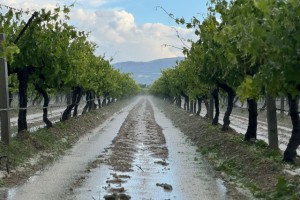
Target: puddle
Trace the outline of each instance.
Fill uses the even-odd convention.
[[[200,153],[196,152],[196,148],[188,141],[186,136],[173,126],[172,122],[168,119],[154,106],[155,114],[155,118],[159,125],[163,127],[163,132],[164,132],[169,150],[169,156],[170,168],[172,169],[169,173],[171,178],[175,182],[172,193],[174,194],[175,199],[232,199],[227,194],[227,190],[222,181],[216,178],[211,167],[202,157]]]
[[[109,145],[111,141],[116,135],[119,129],[129,112],[136,103],[134,102],[120,111],[107,120],[100,126],[85,136],[71,149],[67,151],[65,155],[52,165],[48,166],[45,170],[36,174],[29,179],[26,183],[14,188],[13,188],[0,192],[0,198],[2,194],[6,197],[2,199],[15,200],[19,200],[28,199],[32,200],[49,199],[66,199],[66,194],[69,190],[70,186],[79,176],[85,169],[87,164],[94,159]]]
[[[137,101],[132,104],[110,118],[105,123],[83,138],[57,162],[53,165],[31,177],[26,183],[18,187],[0,192],[0,199],[29,199],[33,200],[50,199],[87,200],[85,199],[98,200],[103,199],[105,195],[110,194],[115,190],[120,194],[130,195],[131,199],[143,199],[147,200],[154,199],[206,199],[208,200],[231,199],[227,194],[227,190],[221,179],[216,178],[213,171],[209,165],[196,150],[182,133],[172,125],[171,121],[164,116],[157,108],[153,106],[154,112],[149,108],[150,104],[146,103],[139,104],[135,111],[131,120],[126,121],[133,107],[137,104]],[[108,160],[113,162],[113,165],[106,164],[102,164],[97,168],[91,169],[87,176],[84,172],[88,163],[95,160],[100,155],[109,155],[115,152],[119,157],[110,157],[118,160]],[[125,156],[132,159],[125,160],[131,166],[127,169],[122,171],[117,163]],[[74,189],[72,185],[82,177],[82,181],[78,188]],[[123,128],[125,121],[127,124],[121,135],[116,133]],[[163,189],[164,184],[172,185],[172,189]],[[119,142],[124,143],[116,149],[113,147]],[[161,126],[159,127],[153,120],[154,115],[155,121]],[[115,139],[121,136],[121,140]],[[147,103],[147,99],[142,101]],[[152,120],[148,121],[152,116]],[[133,149],[129,144],[133,145]]]
[[[212,169],[209,165],[196,150],[182,133],[172,125],[171,121],[164,116],[155,106],[154,109],[154,114],[156,121],[163,129],[163,133],[166,139],[166,144],[159,144],[163,147],[167,146],[168,150],[168,154],[161,155],[155,154],[148,141],[145,134],[136,134],[136,150],[134,154],[134,159],[132,163],[132,170],[124,172],[114,171],[112,166],[101,164],[99,168],[92,169],[81,186],[74,191],[74,195],[67,199],[85,200],[86,199],[103,199],[109,192],[111,188],[118,189],[124,189],[123,194],[130,195],[131,199],[143,199],[147,200],[154,199],[205,199],[210,200],[231,199],[227,192],[222,180],[216,178]],[[143,120],[139,120],[135,129],[138,132],[146,131]],[[171,190],[165,189],[156,184],[168,184],[173,187]],[[111,182],[117,177],[123,176],[129,176],[115,183]],[[138,113],[149,113],[149,109]]]

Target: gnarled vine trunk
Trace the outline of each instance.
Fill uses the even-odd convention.
[[[293,127],[292,130],[292,134],[286,149],[284,153],[284,156],[283,161],[290,162],[294,163],[294,159],[296,158],[297,153],[296,151],[298,147],[300,144],[300,123],[298,109],[298,102],[297,98],[299,97],[292,97],[292,95],[290,93],[288,96],[289,106],[289,110]]]
[[[176,104],[180,109],[181,107],[181,102],[182,104],[181,96],[178,96],[176,99]]]
[[[213,99],[214,99],[215,107],[215,116],[214,116],[212,124],[214,125],[218,125],[219,115],[220,114],[219,107],[219,91],[218,89],[214,89],[212,93]]]
[[[209,103],[207,99],[205,99],[204,102],[206,109],[206,113],[205,117],[208,118],[209,118],[209,110],[210,106],[209,108]]]
[[[82,96],[82,92],[79,93],[77,99],[78,97],[79,101],[75,103],[74,107],[73,116],[74,117],[78,115],[78,109],[80,101]]]
[[[9,91],[9,107],[11,108],[12,107],[13,95],[11,91]]]
[[[264,102],[262,108],[261,106],[260,110],[265,110],[267,106],[267,102],[266,98],[264,98]]]
[[[49,128],[53,126],[52,122],[48,119],[48,108],[50,100],[49,96],[46,90],[39,86],[40,85],[35,85],[35,89],[39,92],[38,93],[42,95],[44,99],[43,110],[43,120],[46,125],[47,128]]]
[[[92,90],[91,92],[91,97],[90,95],[91,99],[90,100],[89,111],[94,110],[96,110],[96,106],[97,107],[95,103],[96,97],[94,92]],[[114,99],[111,99],[113,100],[109,103],[113,103],[114,101]]]
[[[73,117],[77,116],[78,114],[78,109],[80,101],[82,97],[83,93],[81,88],[79,88],[80,90],[76,98],[75,105],[74,106]]]
[[[109,95],[109,94],[110,93],[106,92],[105,91],[104,95],[103,99],[104,98],[102,102],[102,107],[106,106],[108,103],[107,102]]]
[[[257,103],[255,99],[247,99],[248,107],[248,112],[249,116],[248,121],[248,126],[244,139],[245,141],[256,140],[257,136],[257,114],[258,116],[257,107]]]
[[[184,110],[188,110],[189,108],[189,97],[185,94],[183,92],[182,96],[183,96],[185,101],[184,104]]]
[[[198,111],[197,109],[196,115],[199,116],[201,112],[201,106],[203,98],[201,97],[197,97]]]
[[[18,115],[18,131],[19,133],[25,130],[27,130],[27,121],[26,117],[27,113],[27,105],[28,101],[27,90],[28,86],[29,72],[27,68],[22,68],[24,69],[19,69],[17,72],[17,76],[19,83],[19,107],[20,109]]]
[[[223,131],[227,131],[229,129],[230,121],[230,116],[233,108],[234,100],[234,99],[236,95],[235,91],[230,87],[227,84],[223,83],[217,82],[217,85],[222,89],[228,94],[228,99],[227,103],[228,103],[226,111],[224,115],[223,121],[223,125],[222,129]]]
[[[189,112],[193,112],[194,110],[194,101],[192,99],[190,102]]]
[[[239,99],[239,97],[236,97],[234,101],[234,107],[238,107],[236,104]]]
[[[175,96],[172,100],[172,104],[176,104],[177,102],[177,98]]]
[[[32,101],[32,106],[37,105],[39,105],[40,94],[37,94]]]
[[[107,104],[107,100],[105,96],[102,102],[102,107],[106,106]]]
[[[97,96],[98,106],[99,109],[102,107],[101,100],[100,96]]]
[[[96,109],[95,98],[96,98],[94,92],[92,91],[87,91],[86,96],[86,104],[83,110],[83,114],[87,112],[85,111],[91,112],[89,111],[94,110]],[[110,104],[110,99],[109,102]]]
[[[68,120],[72,110],[75,106],[75,105],[79,105],[82,94],[82,90],[79,86],[73,88],[72,97],[72,103],[69,105],[67,107],[63,113],[62,118],[61,120],[64,121]]]
[[[92,92],[88,91],[86,93],[86,105],[84,106],[82,114],[85,114],[88,110],[89,106],[90,108],[91,93]]]

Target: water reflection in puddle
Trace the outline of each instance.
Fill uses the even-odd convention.
[[[135,159],[133,162],[133,171],[121,173],[113,171],[108,165],[102,165],[98,168],[92,170],[82,186],[74,191],[75,195],[69,198],[81,200],[90,199],[102,199],[107,192],[107,187],[122,188],[126,189],[125,193],[131,196],[131,199],[206,199],[208,200],[231,199],[227,192],[222,180],[216,178],[213,171],[209,165],[189,142],[185,136],[176,128],[172,124],[157,108],[154,108],[156,122],[163,128],[163,132],[166,138],[169,153],[168,157],[165,161],[168,165],[161,165],[164,161],[160,158],[156,158],[152,156],[153,153],[142,142],[137,145],[138,149],[135,155]],[[130,178],[124,179],[126,183],[110,184],[106,182],[113,179],[113,174],[130,176]],[[157,183],[166,183],[172,185],[172,190],[167,190],[157,186]],[[159,163],[156,161],[163,161]]]
[[[137,103],[134,102],[116,113],[94,130],[88,133],[69,150],[67,151],[65,155],[58,160],[53,165],[49,165],[42,173],[37,173],[25,183],[13,188],[0,192],[0,199],[31,200],[50,199],[61,200],[69,199],[66,196],[70,189],[71,184],[76,180],[85,169],[88,163],[93,160],[102,152],[104,148],[108,146],[112,140],[116,135],[118,130],[131,109]],[[93,199],[91,195],[89,195],[82,199]],[[2,193],[4,197],[2,199]]]
[[[207,161],[202,158],[201,154],[196,151],[196,147],[192,146],[186,136],[173,126],[172,122],[168,119],[154,106],[156,120],[159,125],[164,127],[163,133],[164,132],[169,150],[169,157],[171,172],[175,181],[173,188],[177,188],[177,190],[173,189],[176,194],[176,199],[231,199],[227,194],[227,190],[223,183],[221,179],[216,179],[213,171]]]

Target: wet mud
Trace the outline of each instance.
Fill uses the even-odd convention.
[[[13,187],[0,189],[0,199],[16,200],[31,199],[29,200],[52,199],[58,200],[62,199],[65,200],[69,194],[73,189],[72,187],[75,180],[79,180],[84,181],[86,177],[81,174],[86,170],[87,165],[92,161],[107,147],[116,136],[119,129],[130,111],[136,103],[137,99],[125,107],[123,103],[117,106],[109,107],[102,109],[102,114],[99,115],[106,119],[101,120],[103,121],[95,129],[91,129],[83,136],[80,139],[71,149],[67,150],[63,156],[59,158],[54,162],[46,166],[43,170],[39,170],[24,183],[23,182]],[[87,124],[82,124],[83,122],[78,121],[77,127],[79,130],[82,126],[88,129]],[[103,111],[108,113],[104,115]]]
[[[154,119],[153,112],[151,108],[150,103],[144,99],[144,100],[138,103],[129,114],[119,131],[118,136],[113,140],[111,152],[107,158],[105,163],[111,166],[114,171],[125,172],[133,171],[133,168],[137,167],[141,170],[143,170],[141,166],[135,165],[134,167],[133,162],[136,154],[146,151],[150,152],[152,156],[159,158],[166,158],[168,154],[168,151],[165,145],[166,141],[161,129],[156,123]]]
[[[173,126],[153,104],[149,98],[142,98],[133,108],[129,113],[121,127],[117,135],[113,140],[111,145],[104,150],[89,166],[86,171],[86,178],[77,181],[68,199],[117,199],[224,199],[230,199],[226,189],[221,180],[217,179],[209,165],[202,158],[191,145],[180,131]]]
[[[114,199],[125,198],[124,194],[131,198],[130,194],[126,194],[128,190],[126,184],[131,178],[131,176],[125,173],[137,171],[145,173],[150,170],[147,168],[148,162],[161,167],[167,165],[165,160],[168,158],[168,151],[165,138],[162,132],[162,128],[156,123],[153,110],[149,100],[143,99],[139,103],[138,102],[130,112],[119,130],[118,135],[114,138],[110,147],[106,148],[102,155],[98,156],[98,159],[93,162],[88,170],[89,171],[93,168],[95,168],[102,164],[108,166],[111,173],[107,176],[106,185],[101,186],[104,190],[103,195],[103,199]]]
[[[68,150],[64,156],[45,169],[36,173],[26,183],[5,191],[5,199],[17,200],[22,199],[41,199],[72,200],[133,199],[146,200],[155,199],[205,199],[210,200],[231,199],[227,189],[211,167],[188,138],[174,126],[170,120],[159,110],[150,97],[144,96],[131,103],[81,139],[72,149]]]

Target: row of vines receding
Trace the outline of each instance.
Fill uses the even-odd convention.
[[[0,33],[6,34],[6,40],[1,44],[4,50],[0,57],[6,57],[8,64],[9,82],[9,90],[10,96],[17,95],[19,100],[18,127],[18,135],[27,130],[27,122],[26,118],[28,105],[28,94],[34,91],[42,96],[44,100],[43,109],[43,120],[49,128],[53,124],[48,118],[49,97],[58,94],[71,94],[71,100],[62,115],[61,120],[65,122],[70,116],[73,109],[73,115],[76,116],[78,106],[83,95],[86,95],[87,104],[84,111],[96,108],[95,99],[99,102],[99,107],[113,100],[128,97],[135,94],[139,91],[139,87],[129,74],[122,73],[110,64],[111,60],[107,59],[103,56],[96,56],[95,52],[98,45],[88,39],[88,33],[84,31],[80,31],[69,23],[70,19],[69,14],[72,6],[59,6],[52,10],[42,9],[38,11],[32,12],[20,10],[1,5],[0,24]]]
[[[297,155],[296,151],[300,143],[300,125],[298,107],[298,99],[300,88],[300,2],[293,0],[282,1],[276,0],[235,0],[229,2],[225,0],[210,0],[209,14],[202,22],[194,17],[188,24],[185,19],[176,19],[177,24],[184,24],[188,28],[194,28],[198,40],[192,43],[191,49],[185,49],[186,59],[177,64],[174,68],[168,69],[162,72],[162,76],[151,86],[151,91],[181,105],[181,98],[185,98],[186,105],[191,100],[201,102],[209,98],[211,94],[215,102],[216,113],[212,124],[218,124],[219,110],[219,94],[220,90],[227,95],[227,108],[224,116],[222,129],[226,131],[229,127],[231,114],[236,96],[243,102],[247,102],[249,115],[248,120],[248,128],[245,135],[245,141],[257,140],[257,117],[258,113],[257,102],[261,96],[266,96],[272,99],[284,96],[288,98],[289,106],[289,114],[293,124],[292,134],[284,154],[283,161],[293,162]],[[276,123],[276,121],[269,121],[269,123]]]

